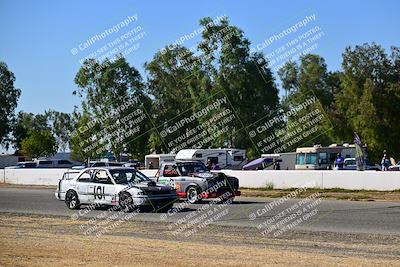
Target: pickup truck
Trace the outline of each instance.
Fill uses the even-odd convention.
[[[168,185],[176,189],[177,195],[181,198],[186,199],[189,203],[193,204],[200,201],[202,199],[211,198],[232,199],[236,196],[240,196],[241,192],[239,190],[239,181],[237,178],[228,176],[221,172],[210,172],[202,162],[196,161],[172,161],[170,162],[163,162],[158,171],[153,179],[158,183]]]

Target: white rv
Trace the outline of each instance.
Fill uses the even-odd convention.
[[[224,148],[219,149],[184,149],[179,151],[176,155],[176,160],[195,160],[200,161],[207,165],[209,159],[214,165],[218,165],[222,169],[241,169],[246,162],[246,150],[242,149]]]
[[[175,158],[176,154],[150,154],[145,156],[145,168],[148,169],[158,169],[161,164],[161,162],[166,161],[171,161],[175,160]]]
[[[324,170],[333,168],[334,164],[336,158],[338,153],[344,158],[354,158],[356,150],[354,144],[345,143],[342,145],[332,144],[327,147],[323,147],[320,145],[315,145],[312,147],[301,147],[296,149],[296,161],[295,170],[303,170],[310,169],[314,170],[322,169]],[[366,147],[362,147],[364,154],[366,154]]]

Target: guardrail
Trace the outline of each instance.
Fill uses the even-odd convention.
[[[307,185],[310,187],[325,189],[332,188],[339,188],[353,190],[393,190],[400,189],[400,172],[386,172],[366,171],[362,172],[356,171],[332,171],[302,170],[281,170],[277,171],[271,170],[249,171],[231,170],[222,170],[225,174],[239,178],[240,187],[259,188],[272,187],[276,189],[298,188]],[[37,185],[57,185],[58,181],[68,169],[5,169],[0,171],[0,181],[12,184]],[[146,176],[154,176],[158,170],[141,170]]]

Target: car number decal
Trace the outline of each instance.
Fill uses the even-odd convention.
[[[104,191],[105,193],[105,187],[103,186],[104,187],[100,186],[98,186],[96,187],[95,185],[94,190],[94,199],[96,199],[96,196],[99,200],[103,199],[103,198],[105,194]]]

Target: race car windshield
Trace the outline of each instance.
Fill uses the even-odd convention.
[[[110,172],[116,183],[117,184],[140,183],[138,182],[150,181],[150,179],[141,173],[135,170],[124,170],[120,169],[122,170],[110,170]]]
[[[177,165],[179,169],[180,172],[183,176],[188,175],[192,173],[196,173],[207,172],[208,170],[206,166],[200,162],[188,162],[186,163],[178,163]]]

